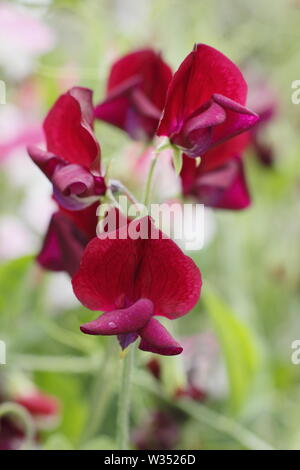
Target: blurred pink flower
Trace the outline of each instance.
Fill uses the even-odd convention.
[[[11,105],[5,105],[0,108],[0,125],[1,129],[0,148],[0,163],[4,159],[9,156],[15,151],[23,147],[25,150],[26,145],[34,145],[40,143],[43,139],[43,135],[41,126],[33,120],[28,119],[27,113],[18,107]]]

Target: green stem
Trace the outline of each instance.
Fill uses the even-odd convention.
[[[149,206],[151,194],[151,190],[154,172],[157,161],[157,154],[158,153],[154,152],[154,156],[152,157],[152,161],[150,167],[147,178],[146,185],[145,193],[144,198],[144,204],[147,208]]]
[[[118,414],[117,419],[117,446],[118,450],[129,450],[129,426],[130,406],[131,384],[131,378],[133,370],[135,350],[135,344],[129,346],[128,351],[124,359],[122,359],[122,372],[120,388],[119,393]]]
[[[136,346],[133,343],[129,348],[125,357],[123,360],[123,365],[120,390],[119,391],[119,397],[117,421],[117,438],[116,438],[118,449],[123,450],[129,449],[129,427],[130,407],[131,385],[131,378],[133,370],[135,350]],[[147,208],[150,202],[152,181],[157,160],[157,153],[155,150],[147,177],[144,199],[144,204]]]
[[[100,365],[95,373],[95,376],[90,399],[90,410],[87,422],[81,439],[82,443],[85,443],[92,439],[100,427],[105,415],[109,401],[111,397],[113,388],[115,381],[112,373],[113,371],[113,366],[111,362],[113,356],[112,349],[112,341],[106,348],[104,355]]]
[[[3,416],[8,415],[13,415],[22,421],[24,428],[24,439],[22,445],[22,449],[30,449],[33,445],[35,434],[35,426],[31,416],[27,410],[22,406],[12,402],[7,402],[0,405],[0,421]]]

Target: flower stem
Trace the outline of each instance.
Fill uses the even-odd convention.
[[[147,178],[146,185],[145,193],[144,198],[144,204],[147,208],[149,206],[151,194],[151,190],[154,172],[157,161],[157,152],[154,152],[151,163]]]
[[[94,377],[94,381],[91,393],[89,414],[85,428],[81,439],[83,444],[89,441],[97,432],[101,426],[111,397],[113,388],[115,381],[112,373],[113,371],[112,359],[113,355],[112,346],[113,344],[111,340],[108,345],[106,344],[105,352],[102,359],[100,367],[95,372]]]
[[[129,450],[129,426],[130,406],[131,384],[131,379],[133,368],[134,362],[135,348],[134,344],[128,347],[128,351],[126,355],[122,360],[123,366],[120,386],[119,395],[118,411],[117,422],[117,446],[118,450]]]

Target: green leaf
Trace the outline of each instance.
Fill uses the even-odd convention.
[[[230,388],[230,408],[233,413],[237,413],[241,408],[247,397],[259,364],[259,358],[256,345],[251,330],[235,315],[227,304],[213,291],[207,288],[203,297],[204,302],[212,321],[215,332],[218,337],[225,360]]]

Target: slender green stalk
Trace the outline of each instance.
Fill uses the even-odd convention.
[[[154,153],[148,174],[147,179],[145,192],[144,199],[144,204],[147,208],[149,206],[151,195],[151,190],[154,173],[155,168],[157,161],[157,154],[155,151]]]
[[[129,450],[129,428],[130,406],[131,385],[131,381],[134,363],[135,349],[135,344],[132,345],[128,347],[128,351],[126,355],[122,360],[122,372],[120,388],[119,393],[118,414],[117,419],[117,446],[118,450]]]
[[[35,426],[31,416],[27,410],[23,407],[15,403],[11,402],[6,402],[0,405],[0,421],[3,416],[8,415],[13,415],[22,421],[24,429],[24,438],[22,446],[22,449],[28,449],[32,448],[35,434]]]
[[[226,416],[221,414],[206,406],[187,399],[175,400],[177,401],[171,400],[169,396],[165,394],[163,390],[155,384],[146,375],[140,374],[135,379],[136,384],[152,393],[169,404],[180,410],[195,420],[202,424],[204,424],[221,433],[230,437],[247,449],[252,450],[273,450],[272,446],[263,440],[255,434],[247,429],[241,424]]]

